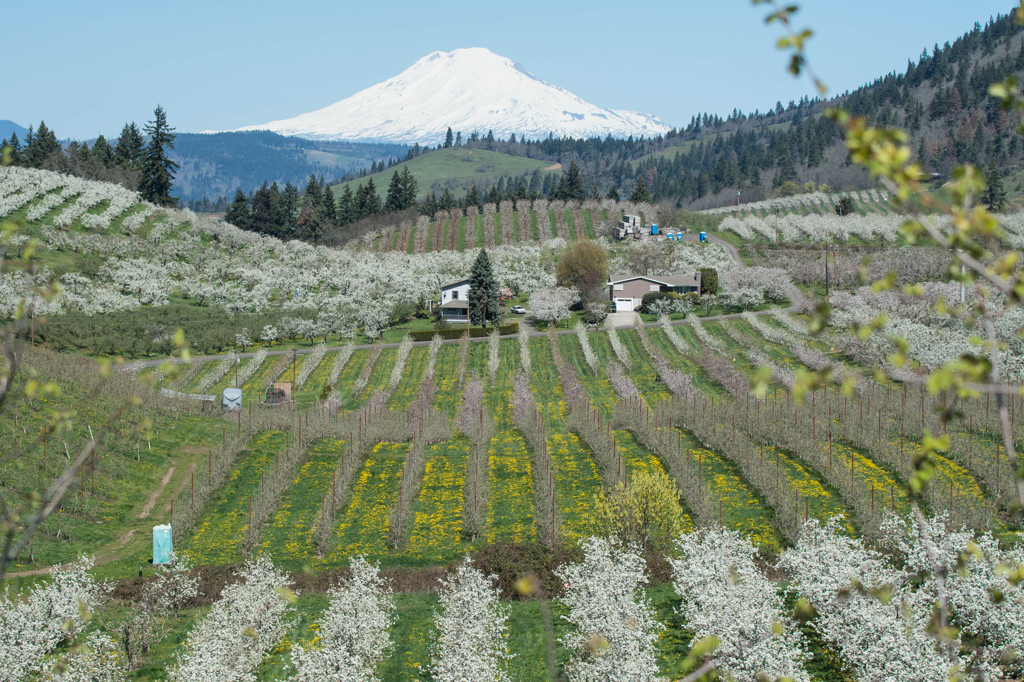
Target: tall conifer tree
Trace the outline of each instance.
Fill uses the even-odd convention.
[[[485,249],[481,250],[472,267],[470,279],[470,287],[468,295],[468,311],[470,322],[477,325],[486,326],[488,322],[497,324],[499,320],[499,292],[492,270],[489,258]]]
[[[173,206],[177,201],[170,194],[174,178],[174,172],[179,166],[167,156],[166,149],[173,149],[175,136],[172,128],[168,125],[164,110],[158,105],[154,111],[154,120],[145,126],[144,131],[150,136],[142,162],[141,174],[138,189],[143,199],[162,206]]]

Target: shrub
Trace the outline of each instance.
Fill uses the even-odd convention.
[[[662,292],[649,292],[642,297],[640,312],[647,313],[652,313],[651,305],[658,301],[666,300],[670,301],[680,296],[672,292]]]
[[[705,268],[700,268],[701,277],[700,292],[701,297],[708,294],[713,295],[718,294],[719,284],[718,272],[715,268],[707,267]]]
[[[849,195],[843,195],[837,202],[835,206],[835,215],[842,216],[850,215],[856,212],[856,209],[854,201]]]
[[[454,329],[443,329],[416,331],[410,332],[409,335],[414,341],[427,341],[432,340],[435,335],[447,340],[460,338],[468,332],[465,328],[456,328]],[[494,329],[497,329],[499,335],[504,336],[516,334],[519,328],[518,322],[512,322],[507,324],[490,328],[473,327],[468,330],[470,338],[480,338],[489,336]]]

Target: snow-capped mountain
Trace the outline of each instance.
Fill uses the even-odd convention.
[[[238,130],[268,130],[284,135],[327,140],[370,140],[403,143],[435,144],[443,141],[449,126],[465,138],[475,131],[484,136],[491,129],[497,139],[507,139],[511,133],[531,139],[547,137],[549,133],[578,137],[604,136],[625,137],[629,135],[649,137],[667,132],[670,128],[655,117],[634,112],[597,107],[561,88],[540,80],[515,63],[484,48],[468,48],[429,54],[398,75],[327,107],[291,118],[242,128]]]

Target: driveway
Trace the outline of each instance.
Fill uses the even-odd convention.
[[[639,319],[639,314],[633,310],[629,312],[621,312],[609,313],[603,325],[608,327],[623,328],[621,327],[632,328],[636,320]]]

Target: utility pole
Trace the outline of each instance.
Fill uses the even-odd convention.
[[[828,243],[826,240],[823,244],[824,248],[825,264],[825,293],[826,299],[829,295],[829,279],[828,256]]]

